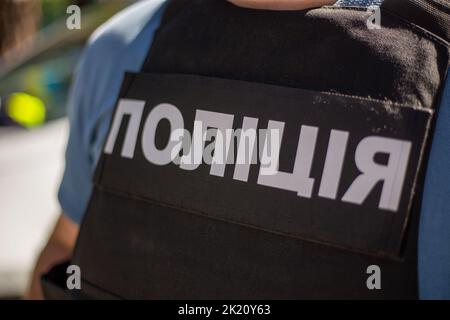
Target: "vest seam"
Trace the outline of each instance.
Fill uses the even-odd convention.
[[[193,214],[204,218],[216,220],[235,225],[251,229],[259,232],[273,234],[286,237],[297,240],[324,246],[354,254],[356,254],[401,263],[405,261],[405,257],[401,254],[393,255],[381,252],[369,252],[348,247],[343,245],[335,244],[325,240],[315,239],[299,234],[278,230],[270,230],[251,223],[244,222],[217,216],[214,216],[200,210],[184,207],[178,205],[165,202],[152,198],[144,196],[133,194],[117,188],[98,185],[94,185],[96,189],[101,192],[105,192],[111,195],[115,195],[132,200],[141,201],[145,203],[150,203],[154,205],[178,210],[186,214]]]
[[[450,46],[450,42],[436,35],[430,31],[403,18],[394,13],[387,9],[380,7],[382,11],[383,11],[410,27],[414,30],[416,34],[418,34],[426,38],[434,43],[442,45],[448,51]],[[330,10],[343,10],[348,11],[367,12],[367,9],[359,7],[342,7],[324,6],[323,9]]]
[[[319,90],[308,88],[296,86],[283,85],[260,81],[252,81],[237,79],[225,78],[227,77],[213,76],[206,75],[199,73],[178,73],[152,72],[140,72],[132,73],[128,73],[134,76],[133,77],[139,74],[169,75],[174,76],[189,76],[221,80],[226,80],[238,82],[243,82],[249,84],[264,85],[273,87],[277,87],[289,90],[299,90],[323,94],[329,96],[334,96],[353,99],[360,101],[364,101],[378,103],[384,106],[389,106],[399,108],[407,108],[432,114],[434,113],[434,109],[425,107],[421,105],[411,105],[394,101],[387,99],[381,100],[383,99],[373,98],[369,96],[356,95],[330,91],[324,90]],[[228,87],[224,87],[224,88],[228,90]]]
[[[125,298],[111,291],[104,289],[104,288],[97,285],[92,282],[85,277],[82,277],[81,279],[82,283],[83,283],[89,287],[95,288],[94,289],[102,292],[105,294],[113,296],[116,298],[120,299],[125,300]]]

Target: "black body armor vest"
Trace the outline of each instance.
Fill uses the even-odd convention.
[[[428,149],[449,63],[450,5],[446,0],[386,0],[381,7],[381,29],[369,28],[367,23],[372,13],[363,8],[327,7],[303,11],[269,11],[244,9],[224,1],[199,1],[170,1],[141,73],[126,74],[106,144],[95,174],[93,191],[71,263],[80,266],[82,274],[82,290],[66,290],[57,283],[66,276],[64,266],[57,267],[43,278],[47,297],[96,298],[198,299],[307,299],[311,298],[364,299],[414,299],[418,297],[417,262],[417,243],[421,196]],[[273,173],[263,174],[260,156],[268,151],[269,132],[255,136],[256,164],[214,163],[215,149],[212,164],[176,161],[168,148],[175,128],[185,128],[206,149],[202,129],[197,137],[195,123],[200,120],[217,133],[232,128],[277,129],[280,134],[279,162]],[[381,289],[371,288],[371,271],[381,271]],[[240,140],[238,136],[230,149],[239,157]]]

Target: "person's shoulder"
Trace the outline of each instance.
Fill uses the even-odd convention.
[[[79,110],[85,108],[98,110],[102,109],[97,104],[101,102],[105,103],[105,98],[109,97],[111,90],[115,90],[119,87],[123,72],[137,70],[145,56],[154,33],[159,26],[159,22],[164,12],[165,0],[143,0],[131,5],[114,16],[96,30],[91,36],[85,48],[76,70],[78,86],[73,94],[84,102],[74,109]]]
[[[158,13],[166,1],[164,0],[143,0],[131,5],[114,16],[96,30],[91,36],[88,42],[87,49],[87,54],[105,58],[115,52],[120,52],[125,49],[143,32],[145,32],[146,28],[151,22],[156,13]]]

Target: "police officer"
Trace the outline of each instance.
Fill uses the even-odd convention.
[[[116,17],[94,35],[82,61],[71,98],[71,134],[67,151],[66,169],[59,195],[64,212],[39,262],[35,276],[48,270],[50,265],[70,256],[82,217],[83,221],[72,262],[82,269],[82,291],[70,292],[54,281],[58,268],[44,278],[47,297],[147,298],[448,298],[450,273],[448,201],[449,171],[445,165],[450,153],[444,139],[448,134],[449,89],[445,85],[449,61],[450,5],[443,0],[369,1],[233,1],[172,1],[159,5],[149,1],[137,4]],[[268,175],[262,174],[263,161],[239,164],[176,161],[174,128],[192,134],[192,148],[200,142],[202,152],[207,147],[202,135],[207,128],[216,128],[216,148],[219,134],[241,129],[268,130],[250,142],[250,154],[268,151],[270,131],[279,134],[275,140],[276,170]],[[196,141],[196,123],[202,126]],[[96,173],[91,184],[91,174],[96,164]],[[40,292],[35,280],[35,294]]]

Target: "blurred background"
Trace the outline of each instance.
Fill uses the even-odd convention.
[[[0,0],[0,298],[17,298],[22,296],[27,286],[35,260],[43,247],[59,213],[59,208],[56,196],[64,164],[64,149],[68,132],[68,127],[66,119],[66,102],[73,72],[85,44],[91,33],[100,25],[113,15],[136,0]],[[78,5],[81,9],[81,29],[69,30],[66,25],[67,9],[71,5]]]

